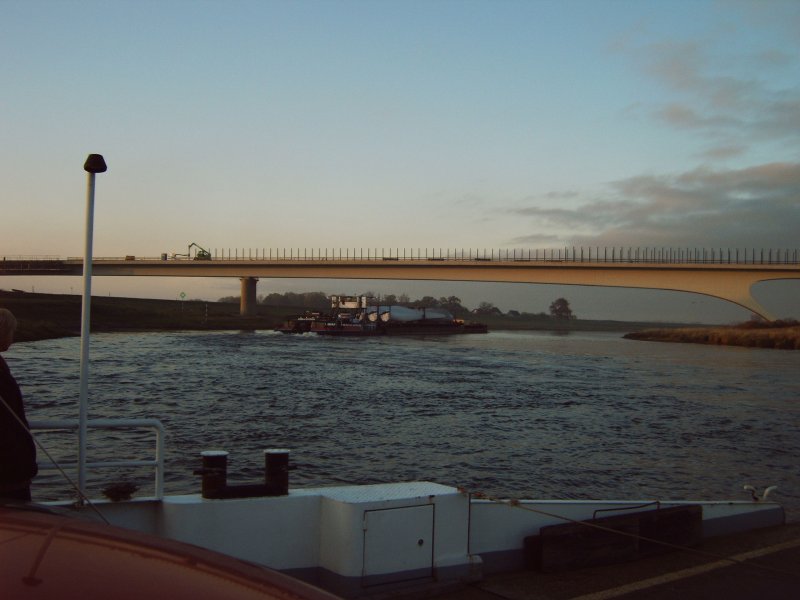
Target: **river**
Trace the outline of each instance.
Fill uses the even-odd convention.
[[[791,520],[800,519],[800,352],[631,341],[609,333],[493,332],[489,334],[428,338],[337,338],[283,335],[270,332],[177,332],[94,335],[91,343],[90,417],[158,417],[167,428],[167,493],[198,492],[199,453],[208,448],[229,450],[229,481],[259,483],[263,463],[262,448],[291,448],[292,486],[428,479],[498,496],[522,498],[747,499],[743,484],[779,486],[772,498],[783,503]],[[25,395],[29,419],[77,418],[79,382],[79,339],[72,338],[13,345],[5,356]],[[107,431],[90,437],[90,458],[149,458],[149,435]],[[152,493],[151,474],[134,469],[122,472],[99,471],[90,481],[93,490],[121,477],[136,480],[145,494]],[[52,499],[66,493],[57,473],[42,473],[34,483],[34,499]],[[67,434],[41,434],[41,441],[63,460],[74,459],[75,438]]]

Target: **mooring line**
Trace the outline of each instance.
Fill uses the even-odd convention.
[[[71,487],[78,495],[102,520],[105,524],[110,525],[110,523],[83,491],[73,481],[33,433],[25,424],[23,420],[14,412],[4,399],[0,395],[0,401],[21,427],[27,431],[36,445],[46,456],[61,474]]]
[[[749,559],[759,555],[750,556],[754,551],[734,556],[726,556],[711,552],[673,543],[619,530],[589,522],[576,519],[523,505],[519,500],[505,500],[480,494],[476,496],[470,493],[470,498],[475,497],[479,499],[485,499],[495,503],[539,514],[594,529],[655,544],[696,555],[701,557],[735,565],[744,565],[759,570],[783,575],[795,579],[800,579],[800,574],[790,572],[749,561]],[[800,538],[786,543],[800,545]],[[740,557],[748,555],[745,559]]]

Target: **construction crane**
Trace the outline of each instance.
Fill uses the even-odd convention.
[[[210,260],[212,259],[211,255],[209,251],[203,248],[196,243],[193,242],[189,244],[186,254],[175,253],[171,256],[174,258],[192,258],[191,251],[193,247],[196,248],[194,260]]]

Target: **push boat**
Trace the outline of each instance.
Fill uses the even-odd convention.
[[[423,335],[447,335],[477,333],[488,333],[488,328],[485,324],[465,321],[454,317],[449,311],[439,308],[411,308],[400,305],[388,305],[370,304],[371,298],[367,296],[335,296],[330,296],[331,308],[329,313],[311,312],[287,318],[285,322],[274,330],[284,333],[315,333],[319,335],[340,336]]]

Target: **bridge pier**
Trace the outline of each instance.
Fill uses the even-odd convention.
[[[256,291],[258,278],[254,277],[240,277],[241,285],[240,316],[255,316],[257,313],[257,298]]]

